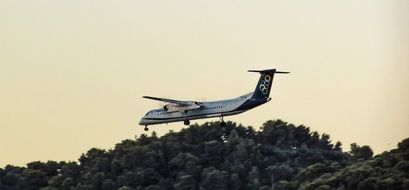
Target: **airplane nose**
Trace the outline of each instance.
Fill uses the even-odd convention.
[[[145,125],[145,122],[143,117],[139,122],[139,125]]]

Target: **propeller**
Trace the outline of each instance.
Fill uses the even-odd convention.
[[[204,102],[208,100],[204,97],[200,97],[202,98],[198,98],[198,102]]]

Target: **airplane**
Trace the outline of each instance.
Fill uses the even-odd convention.
[[[269,69],[265,70],[248,70],[248,72],[253,72],[260,73],[260,77],[257,85],[254,91],[236,98],[231,99],[207,102],[203,102],[184,100],[178,100],[148,96],[143,96],[143,98],[159,101],[166,102],[162,109],[154,109],[146,113],[140,121],[139,124],[145,126],[144,130],[148,131],[148,125],[151,125],[183,121],[185,125],[189,125],[191,120],[219,117],[221,121],[221,127],[225,127],[226,123],[224,122],[223,117],[242,113],[268,102],[272,99],[269,97],[273,79],[275,74],[287,74],[290,72],[277,71],[274,69]]]

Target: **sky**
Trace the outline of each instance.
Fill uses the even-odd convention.
[[[248,73],[247,69],[262,69],[275,68],[292,73],[275,77],[271,93],[272,101],[245,113],[224,119],[259,128],[266,120],[279,119],[298,125],[305,125],[316,131],[329,134],[333,142],[341,141],[345,151],[353,141],[361,145],[369,145],[378,153],[395,148],[397,143],[409,136],[409,1],[351,0],[336,1],[320,0],[283,1],[191,0],[125,0],[119,1],[97,0],[42,0],[36,1],[2,0],[0,4],[0,168],[8,164],[23,166],[28,162],[40,160],[75,161],[91,147],[113,149],[118,142],[145,134],[143,127],[138,125],[139,120],[148,110],[158,108],[162,104],[140,97],[147,95],[186,100],[208,101],[238,97],[254,90],[259,76],[255,73]],[[150,126],[149,135],[153,130],[161,136],[170,130],[178,131],[185,127],[181,122],[167,125]],[[218,118],[193,121],[201,124]]]

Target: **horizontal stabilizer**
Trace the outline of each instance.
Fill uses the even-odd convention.
[[[274,73],[281,74],[289,74],[291,72],[278,71],[277,71]]]
[[[275,69],[268,69],[266,70],[248,70],[248,72],[254,72],[263,73],[261,74],[266,73],[271,73],[269,74],[273,73],[282,74],[287,74],[291,72],[278,71]]]

